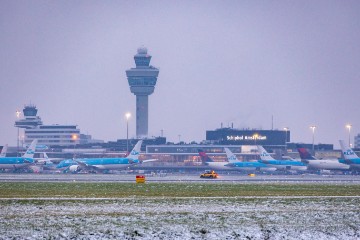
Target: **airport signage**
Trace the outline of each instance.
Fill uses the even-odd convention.
[[[235,141],[252,140],[256,141],[254,140],[267,140],[267,136],[255,135],[250,136],[244,135],[231,135],[229,136],[228,134],[227,139],[227,140],[231,141]]]
[[[252,145],[256,144],[265,145],[285,145],[286,142],[290,142],[290,131],[274,130],[243,130],[231,129],[225,128],[227,129],[218,129],[214,131],[206,131],[206,140],[212,141],[216,141],[221,144],[229,144]]]

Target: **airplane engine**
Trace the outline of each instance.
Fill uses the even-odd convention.
[[[74,173],[78,172],[79,170],[80,172],[80,166],[78,165],[73,165],[69,167],[69,172]]]

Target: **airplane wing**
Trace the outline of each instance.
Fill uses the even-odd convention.
[[[142,160],[142,163],[151,162],[157,161],[160,159],[145,159],[147,160]]]
[[[25,157],[24,162],[25,163],[32,163],[34,162],[30,159],[26,159]]]
[[[236,167],[236,165],[233,161],[232,163],[228,163],[223,166],[230,167]]]
[[[98,167],[91,165],[88,164],[84,162],[74,159],[73,159],[81,168],[90,170],[94,170],[98,171],[99,169]]]

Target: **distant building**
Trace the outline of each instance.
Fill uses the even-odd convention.
[[[302,147],[300,148],[305,148],[311,150],[313,147],[313,145],[312,144],[304,143],[287,143],[287,147],[288,149],[292,149],[293,151],[297,151],[297,148]],[[333,144],[324,144],[318,143],[320,144],[314,144],[314,149],[316,151],[331,151],[335,148],[333,148]]]
[[[183,145],[173,144],[169,144],[167,145],[150,145],[146,146],[146,154],[148,158],[154,158],[159,159],[159,162],[154,162],[153,165],[170,164],[183,164],[191,166],[192,165],[201,165],[201,160],[199,156],[199,149],[203,150],[214,161],[227,161],[226,152],[225,154],[224,147],[229,148],[237,157],[241,161],[247,161],[251,160],[258,159],[258,154],[255,146],[228,145],[209,145],[187,144]]]
[[[38,116],[37,115],[37,111],[38,111],[35,105],[29,104],[31,105],[25,105],[23,112],[24,118],[17,121],[15,121],[15,127],[29,129],[29,128],[33,128],[43,124],[40,117]]]
[[[359,149],[360,147],[360,134],[358,134],[358,135],[354,137],[354,148],[355,148]]]
[[[45,146],[71,146],[76,145],[82,143],[92,143],[96,140],[92,140],[90,135],[85,135],[80,133],[80,129],[77,128],[77,125],[62,125],[58,124],[48,125],[44,125],[40,117],[36,115],[38,111],[35,105],[30,104],[24,107],[23,112],[24,118],[20,119],[15,122],[15,127],[24,128],[24,142],[25,146],[31,143],[33,139],[38,139],[38,144]],[[96,141],[102,142],[104,141],[97,140]]]
[[[140,139],[119,139],[116,141],[110,141],[106,143],[102,144],[103,147],[109,149],[107,150],[116,151],[127,151],[127,146],[130,151]],[[164,137],[157,137],[153,138],[148,138],[142,139],[143,141],[141,148],[142,151],[145,151],[147,145],[157,145],[166,144],[166,138]]]
[[[87,134],[80,134],[80,140],[79,144],[102,144],[105,142],[102,140],[92,139],[92,136]]]
[[[290,142],[290,130],[270,130],[248,129],[222,128],[219,129],[206,131],[206,141],[214,144],[235,145],[261,145],[271,147],[285,147],[286,143]]]
[[[77,129],[77,125],[42,125],[35,128],[25,129],[25,143],[28,144],[34,139],[38,139],[38,143],[42,145],[52,146],[56,145],[57,146],[69,146],[79,144],[80,140],[80,129]]]

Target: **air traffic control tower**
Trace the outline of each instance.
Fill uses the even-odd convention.
[[[134,57],[136,68],[132,68],[126,71],[126,73],[131,92],[136,96],[136,133],[137,137],[146,137],[148,134],[148,96],[154,92],[154,90],[159,72],[160,70],[150,65],[151,56],[147,54],[147,48],[143,47],[139,47],[137,53]]]

